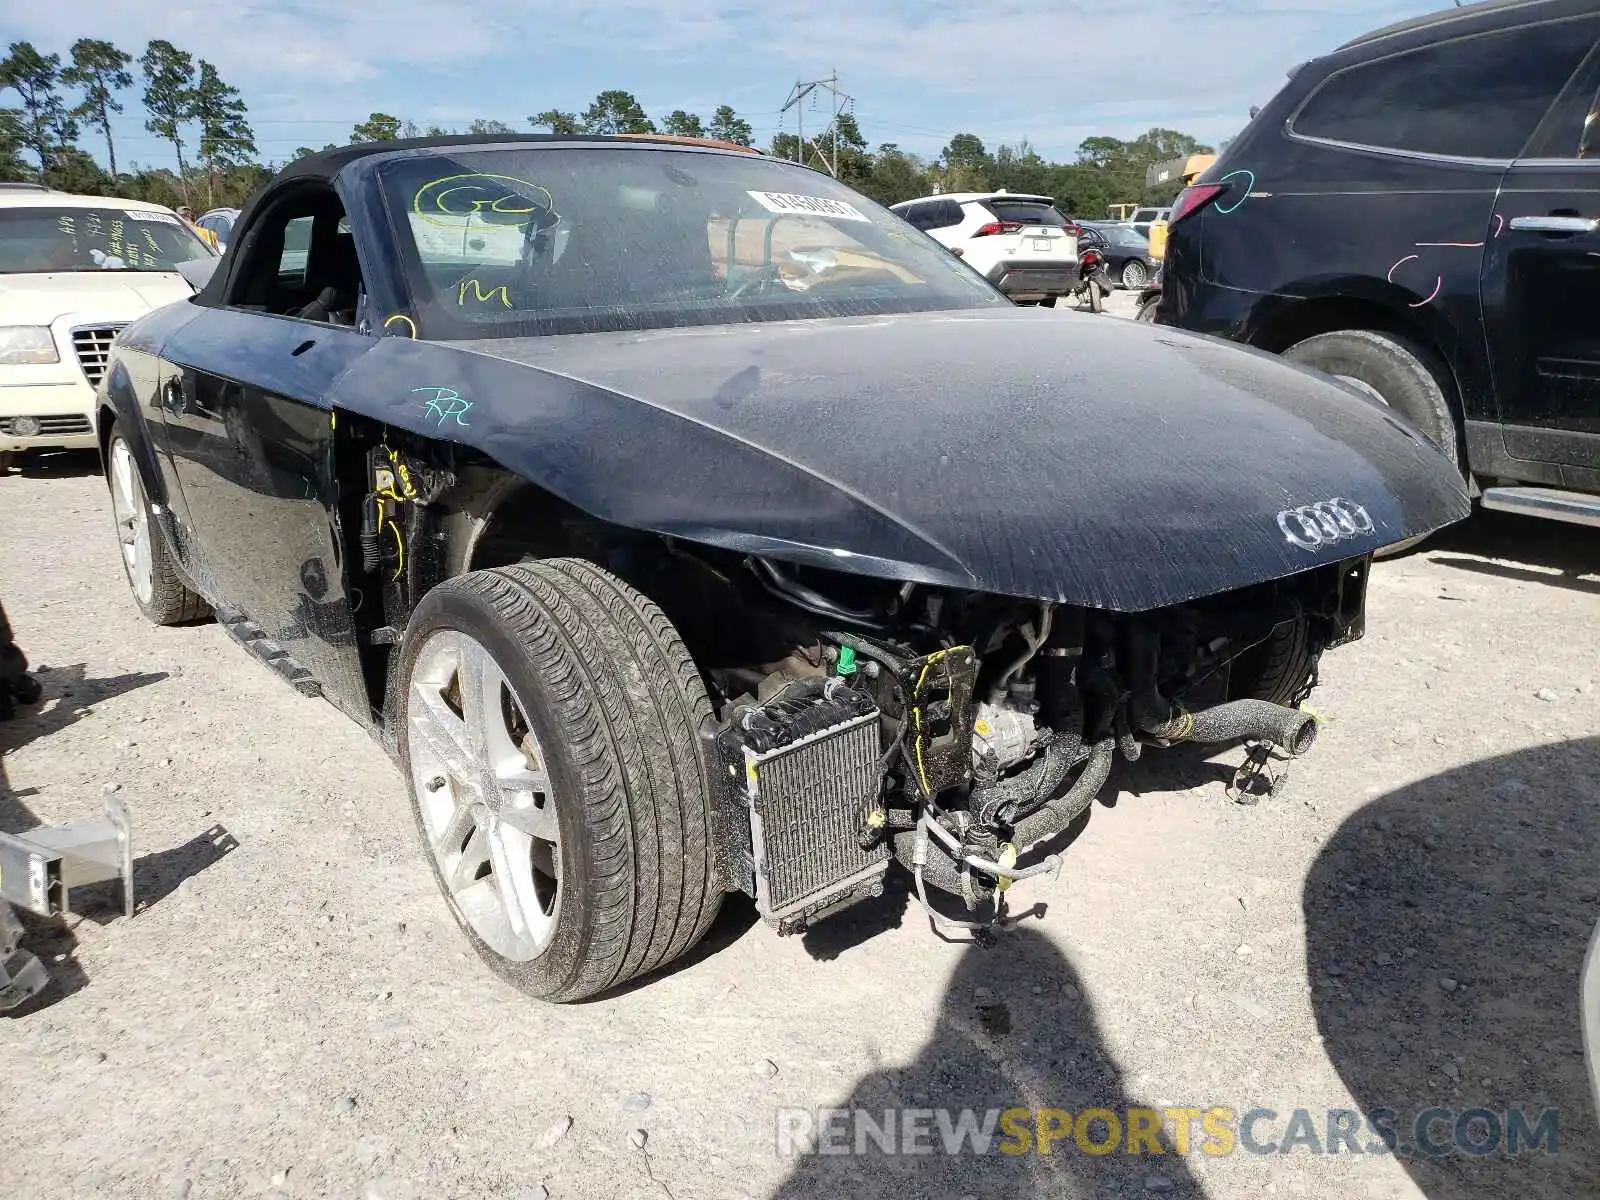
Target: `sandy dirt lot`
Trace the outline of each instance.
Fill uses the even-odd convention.
[[[678,969],[609,998],[566,1008],[540,1006],[497,982],[468,952],[428,878],[397,773],[367,736],[322,702],[302,698],[252,661],[215,625],[167,630],[145,624],[128,598],[96,465],[73,458],[0,479],[0,594],[47,690],[43,707],[0,729],[0,829],[89,817],[114,787],[134,811],[140,914],[125,922],[93,895],[63,928],[33,921],[28,944],[48,957],[59,987],[0,1027],[0,1193],[21,1198],[178,1197],[564,1198],[1269,1196],[1490,1198],[1589,1194],[1600,1171],[1600,1127],[1585,1092],[1575,981],[1600,893],[1600,537],[1577,529],[1479,517],[1374,574],[1366,639],[1328,656],[1314,705],[1327,719],[1320,742],[1275,795],[1250,808],[1229,802],[1222,781],[1240,755],[1155,755],[1116,776],[1053,881],[1019,886],[1016,905],[1046,907],[987,951],[938,941],[901,890],[799,938],[778,939],[731,901],[706,945]],[[1556,1155],[1419,1158],[1377,1153],[1252,1153],[1089,1156],[1067,1139],[1051,1155],[796,1157],[777,1153],[776,1110],[847,1105],[1065,1109],[1191,1106],[1273,1110],[1253,1127],[1257,1144],[1284,1141],[1295,1109],[1309,1110],[1321,1143],[1329,1109],[1560,1109]]]

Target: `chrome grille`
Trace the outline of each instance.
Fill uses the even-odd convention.
[[[64,436],[92,433],[92,425],[88,416],[79,414],[67,415],[42,415],[32,417],[40,426],[39,434],[32,436]],[[21,436],[16,434],[15,425],[16,418],[0,419],[0,432],[10,436]]]
[[[91,386],[97,386],[104,375],[108,364],[112,342],[122,325],[78,328],[72,331],[73,345],[80,367]]]
[[[889,851],[883,840],[864,850],[858,842],[866,813],[876,806],[880,782],[878,714],[874,712],[762,756],[746,751],[756,793],[753,818],[759,877],[758,904],[769,919],[812,908],[829,897],[886,870]]]

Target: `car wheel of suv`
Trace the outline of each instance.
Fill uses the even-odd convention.
[[[1426,350],[1398,336],[1367,330],[1342,330],[1313,336],[1285,350],[1283,358],[1329,373],[1400,413],[1441,450],[1459,470],[1462,465],[1459,429],[1444,387],[1445,370]],[[1392,557],[1416,547],[1424,538],[1415,538],[1380,551],[1377,557]]]
[[[720,906],[721,892],[714,865],[708,780],[697,733],[712,711],[700,676],[675,628],[652,602],[614,576],[584,559],[551,559],[466,574],[437,586],[421,600],[407,628],[396,699],[401,755],[419,831],[447,905],[480,956],[503,978],[542,1000],[571,1001],[605,991],[683,955],[702,938]]]
[[[108,445],[107,460],[114,521],[119,540],[125,572],[136,604],[147,619],[158,625],[168,626],[201,620],[209,614],[208,604],[181,581],[164,538],[155,527],[136,461],[125,438],[114,432]]]
[[[1137,291],[1141,290],[1148,284],[1148,272],[1143,264],[1135,259],[1131,259],[1125,263],[1121,273],[1121,282],[1123,287],[1128,290]]]

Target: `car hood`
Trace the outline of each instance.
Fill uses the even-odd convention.
[[[385,338],[342,382],[336,400],[473,446],[597,516],[630,526],[834,569],[1122,610],[1149,609],[1359,556],[1461,519],[1470,509],[1462,477],[1422,435],[1381,406],[1317,374],[1219,340],[1113,319],[1010,308],[1001,309],[439,344]],[[442,386],[459,401],[427,407]]]
[[[46,325],[66,316],[80,316],[92,320],[130,321],[153,309],[193,295],[193,290],[177,272],[142,272],[96,271],[0,275],[0,324]]]

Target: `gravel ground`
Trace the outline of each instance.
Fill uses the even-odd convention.
[[[1600,690],[1600,536],[1483,515],[1373,576],[1367,638],[1328,656],[1314,704],[1327,720],[1322,738],[1275,795],[1250,808],[1228,802],[1221,779],[1239,756],[1148,755],[1090,815],[1059,880],[1019,886],[1016,904],[1048,906],[987,951],[938,941],[901,892],[799,938],[777,939],[731,901],[704,949],[677,970],[613,997],[566,1008],[540,1006],[496,982],[467,950],[431,886],[396,772],[368,738],[323,702],[301,698],[238,650],[216,625],[163,631],[145,624],[128,598],[95,465],[71,459],[0,481],[0,594],[47,690],[43,708],[0,729],[0,829],[94,816],[104,788],[117,787],[134,812],[140,914],[121,921],[93,893],[63,928],[33,921],[28,944],[49,957],[59,987],[0,1026],[1,1194],[20,1197],[549,1197],[1126,1196],[1504,1197],[1588,1195],[1600,1173],[1600,1138],[1584,1085],[1575,975],[1600,904]],[[1504,1107],[1560,1107],[1559,1154],[1420,1162],[1380,1154],[1088,1157],[1068,1143],[1051,1156],[798,1158],[775,1151],[777,1106],[1211,1107],[1274,1109],[1256,1136],[1283,1138],[1291,1110],[1373,1109]]]

